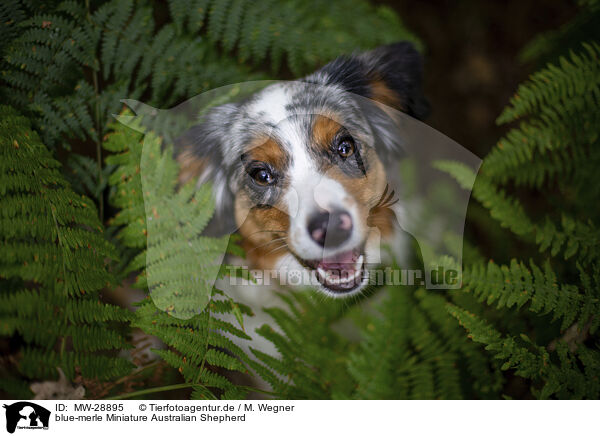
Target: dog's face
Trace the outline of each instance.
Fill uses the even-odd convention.
[[[390,132],[394,119],[382,105],[387,105],[421,118],[428,107],[420,94],[420,60],[412,46],[402,43],[384,47],[361,55],[338,59],[302,81],[272,84],[242,103],[224,105],[213,109],[199,126],[191,131],[191,143],[179,153],[182,181],[198,177],[200,182],[213,179],[219,220],[228,214],[234,218],[248,256],[256,267],[289,271],[307,269],[315,274],[322,291],[333,296],[347,296],[360,292],[368,281],[368,265],[379,260],[379,239],[393,234],[395,218],[383,160],[398,151],[397,141]],[[366,109],[364,99],[375,101],[372,108]]]
[[[367,224],[370,209],[377,203],[386,185],[385,171],[374,147],[372,132],[366,120],[362,120],[353,102],[337,89],[329,89],[297,83],[275,85],[260,93],[245,107],[240,121],[233,126],[238,133],[247,132],[247,119],[255,125],[251,139],[240,142],[239,162],[235,164],[231,185],[234,196],[235,217],[250,257],[265,268],[286,267],[288,271],[304,267],[314,271],[324,291],[338,295],[360,290],[367,278],[363,272],[365,262],[370,261],[366,247],[370,241],[373,246],[375,233]]]

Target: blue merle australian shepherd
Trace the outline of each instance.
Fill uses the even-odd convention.
[[[393,131],[394,113],[399,111],[422,120],[429,110],[421,90],[422,62],[419,54],[410,43],[403,42],[385,46],[366,52],[338,58],[314,73],[298,81],[273,83],[240,102],[221,105],[210,110],[188,136],[190,140],[178,149],[178,160],[181,166],[180,181],[212,181],[217,209],[215,221],[232,220],[240,235],[251,267],[265,270],[308,271],[316,277],[318,290],[334,298],[359,294],[368,282],[369,266],[379,261],[379,243],[398,238],[396,221],[402,207],[393,197],[386,172],[386,160],[393,159],[399,145]],[[362,100],[372,102],[373,108],[366,109]]]

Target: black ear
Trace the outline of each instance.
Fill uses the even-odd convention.
[[[230,123],[237,111],[237,104],[225,104],[211,109],[200,119],[198,123],[183,133],[175,142],[175,155],[180,166],[179,183],[184,184],[192,181],[198,185],[207,182],[212,182],[215,205],[215,215],[209,225],[207,233],[212,235],[226,233],[232,225],[229,221],[232,216],[233,198],[229,185],[228,176],[228,171],[224,164],[224,154],[229,141]]]
[[[369,98],[373,99],[402,111],[418,119],[425,119],[429,112],[429,105],[422,92],[422,81],[423,67],[422,57],[410,42],[400,42],[376,48],[371,51],[337,58],[312,75],[308,77],[306,81],[329,85],[338,84],[348,91]]]

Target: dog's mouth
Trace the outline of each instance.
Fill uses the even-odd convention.
[[[354,290],[362,284],[364,275],[365,265],[364,244],[363,246],[333,255],[319,260],[307,260],[296,256],[300,263],[307,268],[315,271],[316,277],[320,284],[328,290],[337,293],[346,293]]]

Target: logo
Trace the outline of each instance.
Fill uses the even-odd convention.
[[[14,433],[16,429],[48,429],[49,421],[51,412],[43,407],[33,403],[24,401],[20,401],[9,405],[2,405],[6,410],[6,428],[9,433]]]

